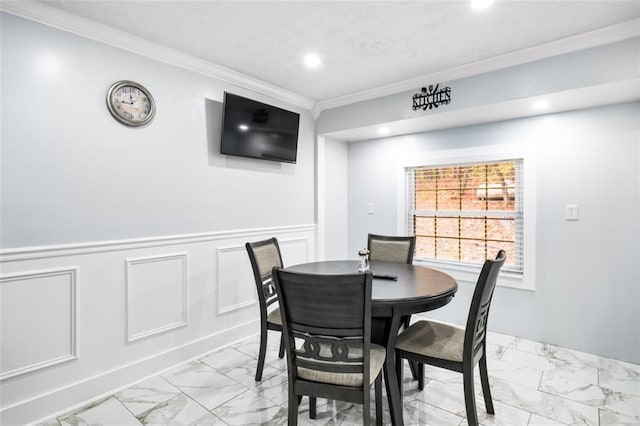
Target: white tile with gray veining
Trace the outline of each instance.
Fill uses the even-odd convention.
[[[254,380],[258,361],[253,359],[248,361],[241,366],[239,366],[225,373],[227,376],[249,388],[254,388],[260,384]],[[283,374],[282,370],[273,367],[269,364],[265,363],[262,376],[262,381],[267,380],[276,376]]]
[[[435,380],[431,380],[425,385],[424,390],[415,395],[415,399],[429,404],[435,406],[462,417],[466,416],[463,388],[461,385],[454,385],[448,384]],[[476,398],[476,404],[480,407],[484,407],[484,403],[481,398]]]
[[[254,391],[263,397],[272,401],[279,405],[286,404],[288,399],[287,397],[288,387],[286,374],[280,374],[267,379],[263,379],[254,389]]]
[[[254,381],[259,344],[257,336],[203,356],[198,360],[180,365],[164,373],[134,384],[112,396],[40,423],[41,426],[102,424],[107,425],[131,425],[143,423],[153,425],[287,425],[287,382],[286,361],[278,358],[280,333],[269,332],[263,381]],[[474,382],[478,417],[481,425],[537,426],[578,425],[605,426],[640,425],[640,366],[531,340],[490,332],[487,347],[489,379],[496,415],[487,415],[477,369]],[[419,391],[405,363],[403,386],[404,419],[406,425],[458,426],[467,424],[461,374],[425,365],[425,390]],[[309,420],[308,400],[305,396],[299,408],[298,424],[302,426],[360,426],[362,419],[362,405],[319,399],[317,405],[317,419]],[[385,394],[383,390],[384,425],[391,424]]]
[[[487,357],[491,359],[501,359],[503,355],[507,348],[507,347],[487,342],[486,345]]]
[[[518,337],[511,336],[496,332],[488,331],[487,336],[487,343],[492,344],[499,345],[505,347],[505,348],[511,346],[515,341]]]
[[[280,334],[279,332],[269,331],[267,341],[267,348],[265,356],[265,363],[281,370],[286,370],[286,358],[278,358],[279,350]],[[253,358],[257,359],[259,354],[259,338],[248,340],[246,340],[235,345],[233,348]]]
[[[523,366],[527,366],[545,372],[555,371],[557,375],[563,375],[569,378],[592,384],[598,384],[598,369],[592,366],[573,364],[567,361],[557,359],[542,355],[538,355],[509,348],[505,352],[500,360]]]
[[[550,394],[557,395],[570,400],[596,407],[602,407],[605,403],[608,392],[611,392],[596,385],[570,378],[565,374],[560,374],[555,369],[544,373],[540,383],[539,390]]]
[[[637,418],[632,418],[621,415],[610,411],[604,410],[600,410],[600,426],[638,426],[640,423]]]
[[[71,413],[59,418],[60,425],[71,425],[75,426],[90,425],[116,426],[127,425],[136,425],[140,423],[136,417],[119,401],[113,396],[106,399],[97,401]]]
[[[491,375],[493,377],[516,383],[528,387],[535,389],[538,387],[543,371],[520,364],[510,362],[500,359],[489,359],[487,362],[487,368]]]
[[[421,400],[416,399],[405,403],[404,404],[404,418],[405,424],[414,425],[429,425],[452,426],[465,425],[465,419],[458,415],[437,407]]]
[[[223,374],[205,364],[198,361],[194,361],[173,369],[163,374],[163,377],[197,402],[208,409],[212,409],[228,401],[245,392],[247,388]]]
[[[478,413],[478,419],[481,425],[486,426],[503,426],[526,425],[530,418],[530,412],[523,410],[495,401],[494,402],[494,415],[488,414],[484,409],[484,404],[479,402],[477,403]]]
[[[160,404],[177,396],[183,393],[180,390],[168,382],[162,376],[155,376],[138,383],[122,391],[115,394],[116,398],[130,411],[137,416],[141,413],[155,407]]]
[[[213,414],[223,419],[228,425],[265,425],[269,424],[278,425],[286,425],[287,421],[287,408],[279,405],[263,397],[252,390],[247,390],[246,392],[212,410]]]
[[[609,389],[633,395],[640,396],[640,366],[624,362],[607,359],[601,363],[599,371],[599,385]]]
[[[494,399],[505,404],[566,424],[580,424],[598,426],[598,408],[584,404],[568,400],[562,397],[543,392],[510,382],[505,381],[498,379],[491,380],[491,391]]]
[[[566,424],[562,423],[536,415],[537,414],[531,414],[531,416],[529,420],[528,426],[562,426]]]
[[[629,417],[634,418],[640,425],[640,396],[625,394],[620,392],[610,391],[607,394],[605,402],[602,408],[603,410],[610,411]]]
[[[200,361],[206,364],[224,374],[225,374],[237,368],[241,367],[248,362],[254,361],[254,358],[231,347],[222,350],[211,353],[211,354],[200,359]]]
[[[560,396],[567,399],[600,408],[630,417],[635,418],[640,425],[640,396],[619,392],[600,386],[585,383],[570,379],[563,375],[559,374],[555,371],[544,373],[540,386],[541,391]]]
[[[180,394],[174,398],[164,402],[137,416],[144,425],[155,425],[159,426],[166,425],[178,426],[201,425],[226,425],[223,421],[184,394]]]
[[[543,355],[547,353],[549,349],[549,345],[547,344],[534,341],[518,337],[517,337],[511,345],[510,347],[523,352],[527,352],[540,355]]]

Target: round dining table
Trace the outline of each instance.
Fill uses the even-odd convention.
[[[372,342],[382,345],[386,348],[386,357],[383,369],[392,425],[403,425],[402,395],[395,368],[395,345],[400,328],[405,318],[413,314],[433,310],[448,304],[454,296],[458,288],[457,283],[453,277],[437,270],[423,266],[399,263],[372,261],[369,266],[373,274],[372,295]],[[327,261],[299,264],[285,268],[286,271],[327,275],[336,274],[345,274],[357,272],[359,260],[348,261]]]

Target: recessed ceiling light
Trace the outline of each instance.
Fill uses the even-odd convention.
[[[537,101],[532,104],[532,108],[537,111],[539,111],[546,110],[549,106],[550,105],[548,101],[544,100],[540,100],[538,101]]]
[[[471,8],[475,10],[483,10],[488,8],[493,4],[494,0],[471,0]]]
[[[378,133],[381,135],[385,135],[389,134],[390,131],[388,127],[381,127],[378,129]]]
[[[239,124],[238,127],[239,130],[245,132],[249,130],[249,126],[245,124]]]
[[[320,66],[322,62],[320,57],[316,54],[308,54],[304,56],[303,60],[305,65],[310,68],[316,68]]]

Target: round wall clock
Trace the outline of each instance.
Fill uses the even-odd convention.
[[[153,119],[155,112],[155,102],[149,91],[143,86],[135,82],[124,80],[114,83],[110,88],[107,95],[107,106],[112,116],[117,120],[123,124],[135,127],[144,125],[148,123]]]

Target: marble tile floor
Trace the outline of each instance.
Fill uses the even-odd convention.
[[[287,425],[287,391],[286,362],[277,358],[279,335],[274,333],[268,339],[269,345],[262,382],[254,382],[258,350],[258,336],[253,337],[147,379],[109,397],[40,423],[44,426],[59,425]],[[476,373],[476,396],[479,420],[482,425],[531,426],[554,425],[640,425],[640,366],[546,344],[490,332],[488,340],[490,382],[496,414],[492,416],[486,414],[479,381]],[[466,424],[461,374],[426,366],[425,390],[419,392],[405,365],[404,400],[404,420],[406,425],[458,426]],[[336,401],[318,400],[318,415],[316,420],[308,419],[308,398],[303,398],[298,421],[301,426],[362,425],[362,406]],[[384,424],[390,424],[385,394]]]

